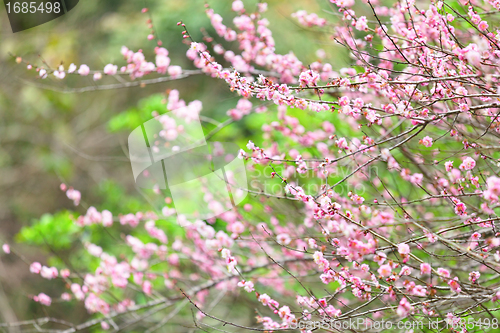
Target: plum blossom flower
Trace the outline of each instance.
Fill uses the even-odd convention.
[[[182,68],[179,66],[169,66],[167,72],[168,70],[168,74],[173,77],[176,77],[182,74]]]
[[[312,13],[308,14],[305,10],[299,10],[291,15],[292,17],[297,18],[298,22],[302,25],[308,27],[317,26],[321,27],[325,25],[327,21],[323,18],[318,17],[318,15],[314,13]]]
[[[345,106],[349,105],[350,101],[349,97],[345,96],[341,96],[343,97],[340,97],[338,102],[340,106]]]
[[[380,265],[382,265],[385,261],[387,257],[387,255],[383,252],[378,252],[374,255],[374,259],[373,260]]]
[[[82,290],[81,286],[79,284],[75,283],[72,283],[70,287],[71,290],[75,296],[75,298],[79,300],[83,300],[85,298],[85,294]]]
[[[431,137],[427,136],[426,136],[422,139],[421,139],[419,143],[425,146],[426,147],[431,147],[433,144],[433,139]]]
[[[366,16],[362,16],[356,21],[355,26],[355,27],[357,30],[364,31],[368,29],[367,20]]]
[[[491,176],[493,177],[489,177],[486,181],[487,185],[487,190],[483,192],[483,197],[487,200],[494,202],[498,201],[498,197],[500,194],[500,178],[495,176]]]
[[[152,293],[152,285],[150,281],[144,281],[142,285],[142,288],[143,292],[147,295],[151,295]]]
[[[43,266],[41,269],[40,274],[43,278],[51,280],[49,279],[52,279],[58,277],[58,272],[57,268],[53,267],[51,267]]]
[[[390,158],[392,157],[390,152],[389,149],[385,148],[381,150],[381,158],[385,161],[386,161]]]
[[[407,266],[403,266],[401,269],[400,274],[401,276],[406,275],[410,275],[412,271],[412,269],[411,268]]]
[[[244,280],[237,283],[238,287],[241,287],[245,289],[245,291],[250,292],[254,291],[254,286],[253,282],[249,281],[246,281]]]
[[[481,55],[477,48],[477,44],[470,44],[464,49],[463,49],[466,55],[466,59],[467,59],[469,63],[475,66],[479,66],[481,61]]]
[[[81,195],[79,191],[77,190],[72,189],[74,188],[69,188],[66,193],[67,197],[73,201],[75,206],[76,206],[79,204],[81,197]]]
[[[332,305],[328,305],[324,310],[327,315],[335,318],[340,316],[342,312],[341,311],[340,309],[335,309]]]
[[[318,73],[311,70],[307,70],[309,71],[302,72],[299,77],[300,85],[301,87],[312,86],[316,86],[319,79],[320,79],[320,75]]]
[[[67,74],[63,71],[55,70],[53,73],[54,76],[59,79],[64,79],[64,78],[66,75]]]
[[[410,182],[416,185],[422,185],[423,175],[419,173],[416,173],[410,176]]]
[[[52,301],[51,297],[43,293],[41,293],[37,296],[35,296],[34,295],[33,300],[42,304],[46,306],[50,306]]]
[[[461,288],[459,283],[458,281],[458,277],[456,277],[453,279],[448,281],[448,285],[449,285],[451,289],[457,293],[459,293],[461,292]]]
[[[229,257],[230,255],[230,250],[226,249],[222,249],[221,252],[221,257],[225,259]]]
[[[465,87],[461,86],[457,87],[455,93],[462,96],[466,96],[468,93],[467,89]]]
[[[284,245],[285,246],[289,244],[290,244],[291,240],[290,236],[288,234],[284,233],[277,235],[277,241],[280,245]]]
[[[427,263],[421,263],[420,266],[420,271],[422,275],[426,274],[430,274],[431,272],[431,265]]]
[[[155,222],[152,220],[149,221],[145,223],[145,228],[151,237],[153,237],[157,239],[162,243],[167,243],[167,237],[164,231],[160,229],[155,226]]]
[[[471,240],[474,241],[476,241],[480,239],[481,238],[481,234],[478,232],[474,232],[471,236]]]
[[[450,172],[452,170],[453,166],[453,161],[449,161],[445,162],[445,168],[447,172]]]
[[[38,262],[33,262],[30,266],[30,272],[32,273],[39,274],[42,268],[42,265]]]
[[[405,317],[409,315],[413,310],[413,307],[410,303],[406,297],[405,297],[403,298],[402,298],[396,311],[397,314],[401,317]]]
[[[444,278],[449,278],[450,276],[450,272],[446,269],[442,268],[438,268],[437,271],[437,273],[441,276],[446,277]]]
[[[39,76],[43,79],[47,77],[47,72],[46,70],[42,68],[42,69],[39,70]]]
[[[96,257],[100,257],[103,252],[102,248],[101,247],[94,244],[88,244],[87,246],[87,250],[89,254]]]
[[[342,8],[346,7],[350,7],[354,5],[355,1],[353,0],[330,0],[330,2],[331,2]]]
[[[337,146],[341,149],[347,149],[348,147],[347,140],[344,138],[339,138],[336,142]]]
[[[405,243],[402,243],[398,245],[398,252],[401,254],[406,255],[410,253],[410,249],[409,245]]]
[[[466,157],[463,161],[462,164],[458,167],[462,170],[471,170],[475,167],[476,163],[476,161],[470,157]]]
[[[170,58],[163,54],[157,54],[156,57],[156,65],[158,72],[163,74],[166,73],[167,69],[170,64]]]
[[[138,226],[140,220],[135,214],[129,213],[129,214],[122,216],[120,216],[120,224],[123,225],[129,225],[132,227],[137,227],[137,224]]]
[[[437,241],[437,237],[436,235],[432,233],[427,231],[428,230],[424,230],[424,233],[425,235],[429,241],[429,242],[434,243]]]
[[[66,278],[68,278],[70,275],[70,270],[68,269],[62,269],[60,272],[61,277]]]
[[[101,212],[101,215],[102,223],[104,227],[108,227],[112,226],[113,222],[113,219],[111,211],[105,210]]]
[[[476,282],[479,278],[481,274],[477,271],[473,271],[469,273],[469,281],[473,283],[477,283]]]
[[[390,276],[392,271],[391,265],[385,264],[381,266],[380,266],[378,270],[377,271],[381,276],[386,277]]]
[[[258,8],[258,11],[262,13],[263,12],[267,11],[267,8],[268,6],[266,2],[261,2],[257,4]]]
[[[117,65],[109,64],[107,64],[104,68],[103,72],[107,75],[115,75],[117,72]]]
[[[321,269],[325,269],[329,267],[330,265],[328,261],[323,257],[323,253],[319,251],[316,251],[313,256],[314,261],[318,266]]]
[[[262,294],[258,297],[258,301],[262,303],[265,307],[266,306],[270,303],[271,299],[272,298],[268,295],[266,294]]]
[[[232,4],[232,10],[236,12],[239,12],[243,10],[244,9],[244,5],[242,1],[240,0],[234,0]]]
[[[458,215],[463,216],[467,215],[466,209],[467,209],[466,205],[462,202],[457,202],[455,206],[455,213]]]
[[[104,300],[100,299],[97,295],[93,293],[89,293],[89,294],[85,300],[85,307],[89,313],[101,313],[105,315],[109,313],[109,304],[107,304]]]
[[[290,308],[288,306],[284,306],[279,309],[278,314],[280,317],[281,318],[285,318],[285,317],[290,315],[291,313]]]
[[[79,67],[78,74],[83,75],[81,76],[86,76],[90,73],[90,69],[87,65],[83,64]]]
[[[487,22],[485,21],[481,21],[478,25],[478,29],[481,31],[486,31],[488,28],[489,27]]]

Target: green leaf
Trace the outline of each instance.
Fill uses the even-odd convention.
[[[155,110],[160,114],[166,113],[166,105],[161,101],[166,97],[162,94],[155,94],[140,100],[138,107],[131,108],[111,118],[108,124],[108,128],[110,132],[118,132],[124,130],[133,130],[148,120],[152,119],[152,114]]]
[[[39,246],[48,245],[55,250],[68,249],[77,238],[77,233],[79,228],[72,219],[70,211],[62,211],[53,215],[49,214],[43,215],[39,220],[35,220],[34,223],[30,226],[23,227],[17,235],[17,241],[31,245],[37,245]]]

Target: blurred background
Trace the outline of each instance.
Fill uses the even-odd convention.
[[[200,76],[148,86],[67,94],[66,89],[95,85],[91,75],[58,80],[52,76],[44,80],[39,79],[34,71],[28,71],[25,64],[16,64],[14,54],[35,65],[46,63],[55,69],[62,62],[66,68],[72,63],[89,65],[91,69],[102,70],[107,63],[125,64],[119,48],[124,45],[133,50],[143,49],[146,57],[152,59],[156,42],[147,40],[148,30],[146,20],[151,16],[157,34],[170,53],[171,63],[189,69],[195,68],[185,57],[187,46],[183,44],[182,29],[175,24],[181,20],[186,24],[193,38],[202,41],[201,27],[212,36],[216,36],[205,13],[204,1],[84,0],[67,14],[45,24],[13,34],[4,7],[0,5],[0,243],[9,243],[15,252],[25,257],[27,262],[37,261],[57,264],[58,260],[65,261],[75,248],[71,238],[59,238],[58,230],[71,230],[68,215],[84,213],[90,205],[126,213],[148,208],[149,202],[135,190],[130,164],[127,158],[127,136],[135,126],[150,119],[152,111],[165,107],[160,101],[168,89],[179,89],[180,97],[188,102],[197,99],[203,102],[203,115],[221,122],[227,119],[226,111],[234,107],[239,97],[229,91],[223,81]],[[284,54],[292,50],[305,65],[317,61],[316,50],[324,49],[327,55],[324,61],[332,63],[337,70],[347,64],[348,56],[340,52],[328,35],[300,27],[289,15],[301,9],[318,13],[321,17],[332,18],[328,1],[295,1],[271,0],[265,17],[269,19],[278,53]],[[0,322],[12,322],[46,315],[44,308],[29,297],[43,290],[61,294],[64,288],[30,273],[27,264],[13,256],[0,256]],[[260,131],[264,118],[257,119],[252,115],[222,130],[213,140],[236,141],[243,145]],[[82,207],[75,208],[58,187],[62,182],[82,191]],[[209,1],[209,5],[222,15],[227,25],[235,15],[230,11],[232,0]],[[89,317],[82,305],[71,309],[60,307],[66,319],[77,322]],[[244,1],[247,8],[253,11],[257,1]],[[105,78],[97,84],[117,83]],[[20,230],[37,222],[37,228]],[[147,14],[140,13],[143,7],[150,8]],[[229,49],[238,46],[222,43]]]

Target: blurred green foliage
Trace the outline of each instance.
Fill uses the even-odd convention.
[[[133,107],[111,118],[108,124],[108,128],[111,133],[127,130],[131,131],[145,122],[151,119],[153,111],[164,110],[165,106],[162,102],[164,95],[160,94],[155,94],[145,98],[141,99],[137,107]]]
[[[49,245],[56,250],[60,250],[69,249],[76,240],[79,227],[75,224],[68,211],[61,211],[54,214],[45,214],[39,219],[33,222],[32,226],[26,226],[22,228],[17,236],[17,241],[26,243],[30,245],[37,245],[42,246]]]

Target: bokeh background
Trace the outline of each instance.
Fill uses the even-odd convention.
[[[226,111],[234,107],[239,97],[229,91],[223,81],[200,76],[146,86],[79,93],[66,93],[69,88],[96,85],[91,77],[73,77],[63,80],[52,78],[40,80],[34,71],[26,71],[26,64],[16,64],[14,55],[38,66],[45,62],[55,69],[61,62],[67,67],[71,63],[88,65],[93,69],[102,69],[108,63],[125,64],[119,50],[123,44],[133,50],[141,49],[152,58],[155,42],[146,39],[149,32],[145,21],[151,16],[158,35],[170,53],[172,64],[191,69],[195,68],[184,55],[188,48],[183,42],[180,28],[175,24],[181,20],[187,25],[194,39],[201,42],[203,27],[212,36],[216,36],[205,13],[204,1],[84,0],[67,14],[46,24],[22,32],[12,33],[4,6],[0,6],[0,243],[9,243],[15,252],[27,260],[53,264],[64,262],[82,246],[69,237],[61,238],[61,233],[71,235],[70,214],[82,214],[90,205],[125,213],[148,208],[149,202],[135,189],[126,146],[128,134],[138,124],[151,118],[151,111],[164,107],[160,100],[167,89],[178,89],[181,97],[187,101],[197,99],[203,102],[203,115],[221,122],[227,119]],[[304,9],[329,19],[334,17],[327,1],[295,1],[271,0],[266,14],[275,37],[277,52],[284,54],[292,50],[305,65],[317,60],[316,51],[323,48],[328,56],[324,59],[338,69],[348,64],[348,56],[325,34],[302,28],[290,17],[291,13]],[[64,287],[30,274],[26,263],[14,256],[0,256],[0,322],[12,322],[46,315],[44,308],[30,299],[31,295],[44,291],[60,294]],[[234,141],[244,144],[259,134],[261,126],[269,115],[251,115],[219,132],[213,140]],[[67,319],[78,323],[89,317],[81,304],[72,306],[54,304],[54,309]],[[63,182],[82,191],[82,207],[75,208],[58,187]],[[227,25],[233,16],[230,0],[209,1],[209,5],[224,17]],[[244,1],[247,8],[254,9],[257,1]],[[96,84],[116,83],[104,79]],[[150,8],[147,14],[140,13],[143,7]],[[229,49],[238,45],[223,43]],[[25,228],[36,224],[37,228]]]

